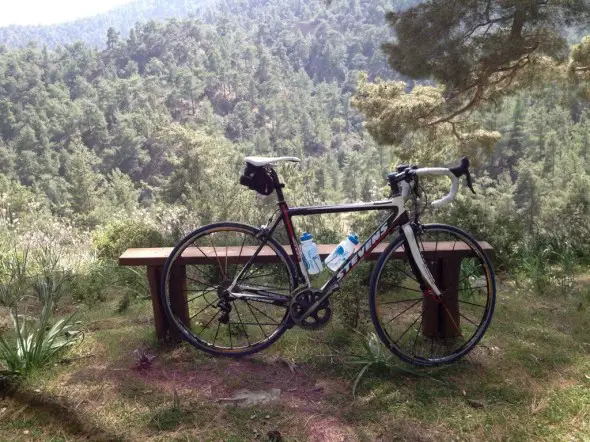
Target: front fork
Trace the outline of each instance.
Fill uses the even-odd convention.
[[[402,226],[402,231],[405,237],[404,246],[406,254],[413,272],[418,279],[422,292],[431,294],[439,298],[442,294],[421,253],[419,248],[414,229],[415,224],[408,223]]]

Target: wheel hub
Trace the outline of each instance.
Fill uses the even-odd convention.
[[[221,312],[219,319],[219,322],[223,324],[228,324],[230,319],[230,313],[232,309],[230,294],[228,288],[231,284],[231,281],[227,280],[223,280],[217,288],[217,295],[219,299],[217,306]]]

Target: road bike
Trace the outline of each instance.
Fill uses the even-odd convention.
[[[274,165],[281,161],[300,162],[294,157],[247,157],[245,170],[239,183],[263,195],[276,194],[278,208],[266,225],[258,227],[232,222],[220,222],[204,226],[192,232],[179,242],[170,255],[163,270],[161,293],[164,310],[169,320],[190,344],[213,355],[242,356],[263,350],[294,326],[312,330],[324,326],[332,317],[331,297],[340,287],[344,279],[383,242],[382,251],[372,273],[369,292],[370,315],[377,334],[388,349],[406,362],[422,366],[440,365],[453,362],[469,353],[482,338],[491,321],[495,304],[496,286],[493,268],[482,246],[467,233],[453,226],[420,223],[421,179],[427,176],[445,176],[451,179],[451,191],[444,197],[428,204],[433,209],[452,202],[459,188],[460,177],[465,177],[468,187],[473,191],[468,158],[463,158],[457,167],[419,168],[415,166],[400,166],[386,177],[391,191],[389,198],[381,201],[321,206],[289,207]],[[292,217],[352,212],[383,211],[388,216],[320,288],[313,287],[303,261],[292,221]],[[188,318],[175,311],[174,268],[180,265],[186,266],[186,281],[183,288]],[[188,255],[205,259],[186,265]],[[288,240],[288,247],[279,242],[281,235]],[[284,233],[278,227],[282,222]]]

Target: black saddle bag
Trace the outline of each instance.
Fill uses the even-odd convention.
[[[270,195],[274,190],[274,182],[268,170],[264,167],[258,167],[247,163],[244,171],[240,179],[240,184],[245,186],[263,195]]]

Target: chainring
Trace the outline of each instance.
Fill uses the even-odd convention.
[[[315,302],[321,298],[322,292],[316,289],[305,289],[294,294],[290,304],[290,311],[291,317],[295,324],[300,327],[307,330],[316,330],[321,328],[329,322],[332,316],[332,306],[329,298],[325,300],[309,315],[305,317],[303,315]]]

